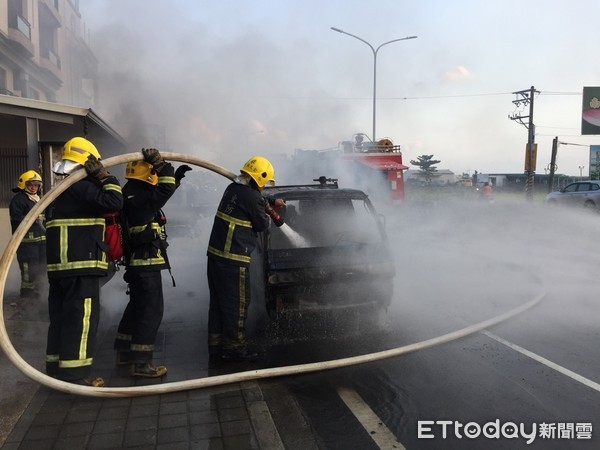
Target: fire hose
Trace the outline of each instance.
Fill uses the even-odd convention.
[[[57,184],[34,206],[13,234],[0,260],[0,346],[9,359],[20,371],[31,379],[50,388],[71,394],[98,397],[128,397],[163,394],[209,387],[265,378],[294,375],[339,368],[381,360],[421,350],[462,338],[498,324],[529,309],[541,301],[545,294],[540,294],[532,300],[503,314],[456,331],[423,341],[379,352],[327,361],[246,371],[177,382],[169,382],[158,385],[127,387],[96,387],[77,385],[53,378],[37,370],[24,360],[15,349],[7,333],[4,317],[3,302],[5,286],[9,269],[17,249],[26,233],[38,216],[55,199],[70,186],[86,176],[85,170],[79,170]],[[237,175],[219,166],[193,156],[178,153],[160,152],[165,159],[192,164],[210,170],[231,180],[235,179]],[[103,166],[108,167],[140,159],[140,152],[135,152],[117,156],[103,160]]]

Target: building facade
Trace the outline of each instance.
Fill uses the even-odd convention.
[[[98,62],[88,45],[84,25],[79,10],[79,0],[0,0],[0,94],[78,106],[95,107],[97,94]]]
[[[0,0],[0,130],[0,239],[0,248],[4,248],[11,235],[8,206],[13,195],[12,190],[20,174],[31,169],[38,171],[44,179],[43,192],[48,192],[56,181],[51,170],[52,164],[60,158],[62,145],[70,138],[80,136],[90,139],[98,148],[104,158],[125,152],[126,142],[91,109],[97,106],[98,62],[89,46],[83,21],[79,9],[79,0]]]

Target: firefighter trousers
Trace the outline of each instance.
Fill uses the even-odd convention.
[[[45,243],[27,243],[21,244],[17,251],[17,259],[21,274],[21,283],[20,294],[22,297],[30,295],[38,295],[44,278],[46,265],[46,248]]]
[[[129,285],[130,298],[119,324],[117,337],[114,344],[115,351],[123,352],[131,352],[130,358],[134,363],[151,362],[155,346],[155,340],[163,317],[164,305],[161,271],[156,271],[135,273],[131,272],[126,273],[126,279]]]
[[[50,375],[66,381],[80,380],[90,376],[99,319],[99,299],[100,289],[98,276],[80,276],[78,277],[52,278],[49,282],[49,295],[48,300],[50,324],[48,331],[46,358],[46,372]]]
[[[248,267],[224,263],[214,258],[208,257],[207,274],[210,293],[210,299],[208,323],[208,347],[210,355],[217,355],[222,351],[242,349],[246,348],[246,335],[245,326],[250,299],[250,283]]]

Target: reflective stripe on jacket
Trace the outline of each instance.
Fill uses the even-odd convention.
[[[48,257],[47,272],[66,271],[85,269],[98,269],[104,271],[108,269],[106,254],[107,248],[103,241],[105,229],[105,218],[74,218],[72,219],[60,219],[52,220],[47,223],[47,233],[51,240],[57,239],[59,252]]]
[[[237,254],[231,251],[234,235],[236,231],[236,227],[245,227],[251,229],[253,224],[249,221],[237,219],[218,210],[215,217],[222,220],[227,223],[227,235],[225,240],[225,244],[223,249],[216,248],[209,245],[208,249],[208,253],[212,254],[219,257],[249,264],[251,259],[250,255],[242,254]]]
[[[131,256],[128,265],[128,269],[137,268],[141,270],[145,269],[160,270],[167,267],[167,263],[164,257],[163,250],[163,245],[166,249],[165,231],[165,227],[153,221],[148,225],[130,227],[130,242],[135,242],[137,239],[144,240],[143,235],[147,234],[153,237],[146,242],[142,242],[138,245],[133,247]]]
[[[33,200],[31,200],[25,191],[21,190],[12,199],[9,206],[9,210],[12,232],[14,233],[20,224],[25,218],[29,212],[36,204]],[[22,240],[22,244],[37,244],[44,243],[45,239],[45,231],[43,226],[44,216],[42,213],[33,224]]]
[[[209,257],[216,257],[227,263],[245,266],[249,266],[252,252],[256,245],[257,233],[266,229],[271,221],[265,213],[265,201],[258,190],[246,185],[235,183],[231,183],[226,189],[219,205],[214,221],[207,252]]]
[[[165,269],[169,267],[166,251],[167,246],[165,224],[161,209],[173,195],[176,189],[176,184],[174,176],[174,168],[170,163],[166,163],[158,177],[158,181],[155,186],[140,180],[129,179],[123,188],[125,200],[124,211],[127,220],[129,231],[129,252],[130,256],[127,265],[127,270],[133,272],[147,272]]]
[[[22,243],[33,243],[31,244],[37,243],[41,243],[45,242],[47,236],[43,235],[36,236],[34,232],[33,231],[29,231],[22,240]]]
[[[94,275],[102,276],[106,275],[108,267],[107,254],[108,247],[104,241],[106,221],[102,214],[120,210],[123,205],[123,199],[120,187],[116,178],[110,176],[101,183],[97,180],[89,177],[75,183],[64,192],[50,205],[47,216],[49,220],[46,225],[47,247],[47,269],[49,278],[73,276]]]

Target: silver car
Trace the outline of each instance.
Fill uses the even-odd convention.
[[[600,206],[600,180],[591,180],[589,181],[582,181],[571,183],[559,191],[557,191],[550,193],[546,196],[546,202],[553,204],[563,204],[577,206],[582,206],[590,209],[599,210]]]

